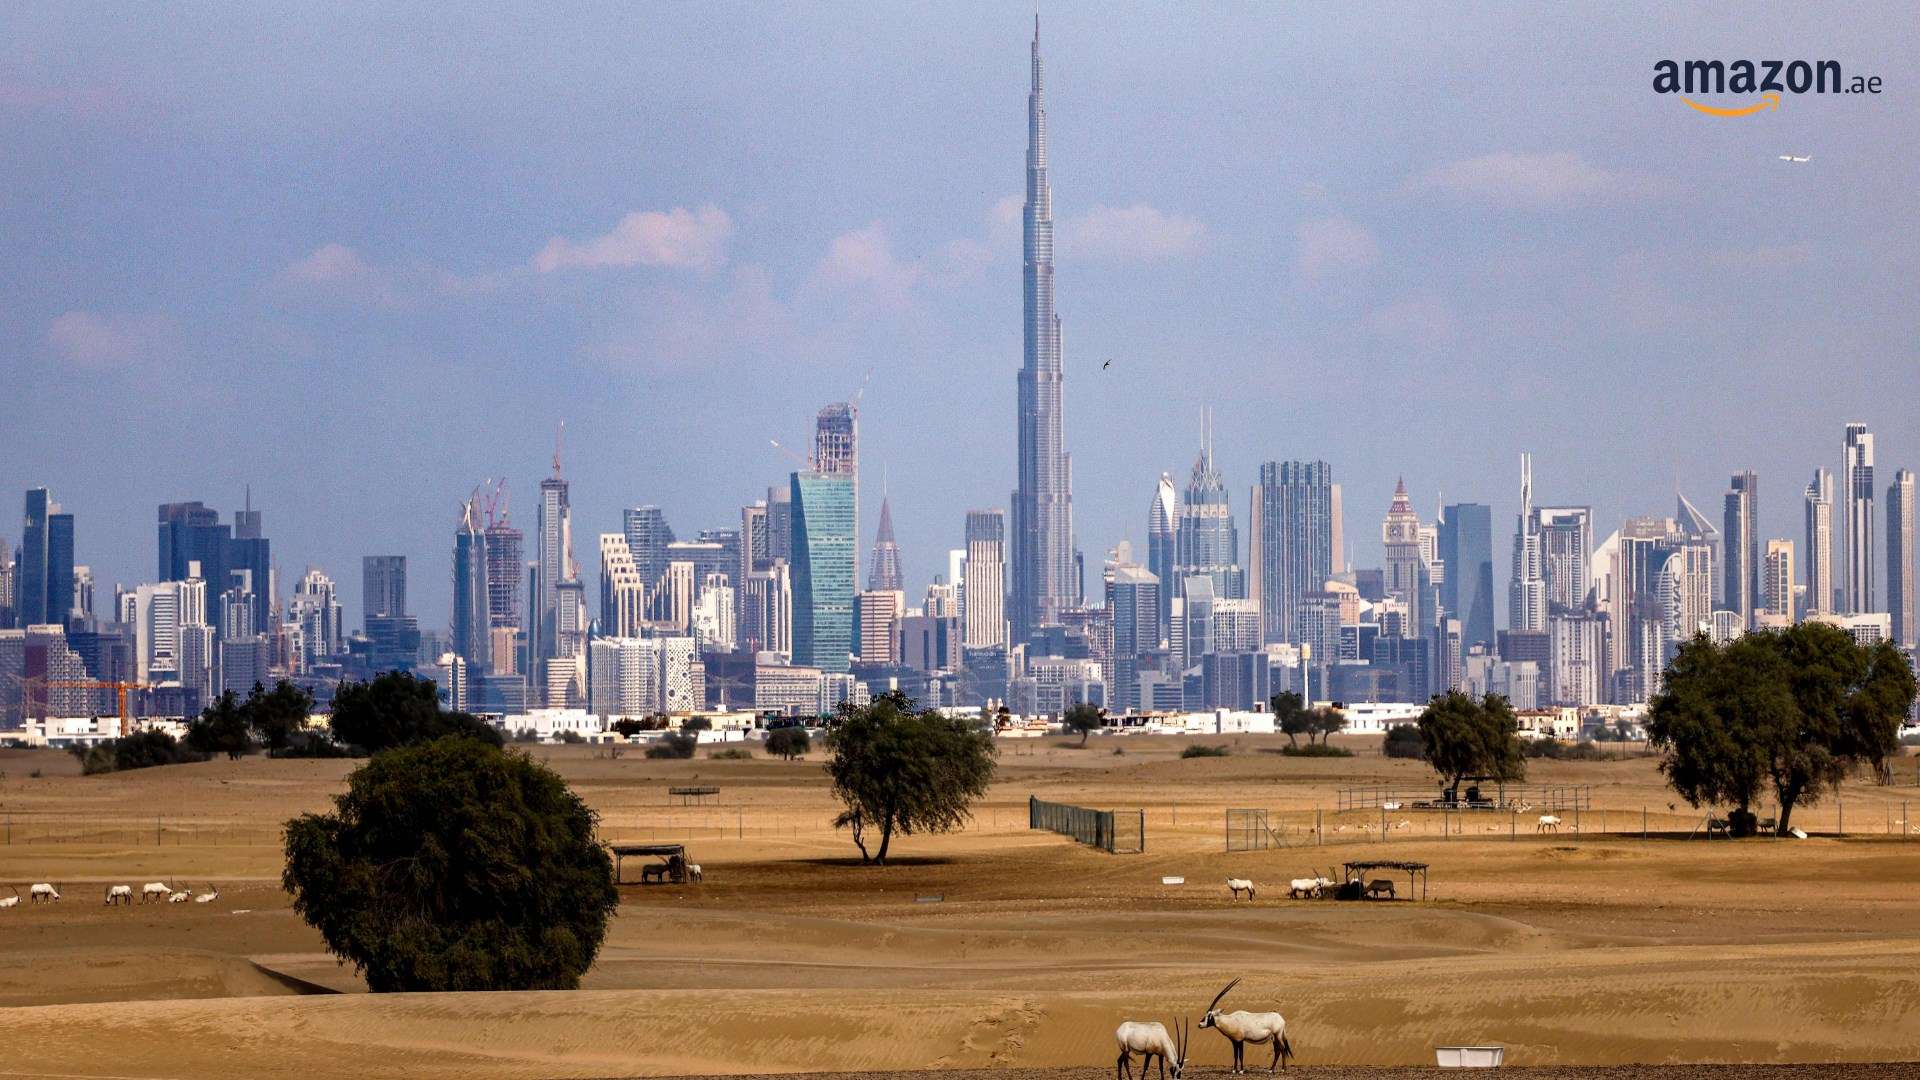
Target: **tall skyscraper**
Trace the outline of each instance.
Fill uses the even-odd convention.
[[[636,569],[650,590],[667,568],[667,547],[676,541],[676,537],[661,508],[650,504],[625,510],[623,514],[623,529]]]
[[[1404,636],[1425,636],[1421,631],[1431,613],[1422,612],[1421,605],[1424,581],[1424,566],[1420,550],[1420,523],[1401,479],[1397,485],[1382,525],[1384,587],[1389,595],[1396,597],[1406,605]]]
[[[1891,615],[1891,628],[1894,644],[1903,649],[1912,649],[1916,643],[1915,552],[1915,475],[1910,469],[1899,469],[1887,493],[1887,608]]]
[[[1322,461],[1304,462],[1264,463],[1252,496],[1257,522],[1251,559],[1257,567],[1260,586],[1257,597],[1264,639],[1269,643],[1300,643],[1306,626],[1303,616],[1308,595],[1323,592],[1332,573],[1334,506],[1331,466]],[[1315,656],[1315,663],[1332,658]]]
[[[492,629],[517,633],[522,629],[524,616],[521,599],[524,568],[524,539],[522,531],[513,526],[502,499],[503,490],[497,489],[488,504],[485,532],[488,622]]]
[[[1833,528],[1832,516],[1834,496],[1833,476],[1827,469],[1816,469],[1804,495],[1805,505],[1806,615],[1833,614],[1836,591],[1833,583],[1832,556]]]
[[[1118,710],[1138,710],[1141,706],[1138,675],[1140,654],[1157,649],[1161,639],[1159,620],[1161,581],[1155,574],[1135,564],[1123,562],[1111,567],[1106,577],[1106,603],[1113,616],[1112,706]]]
[[[1753,471],[1733,474],[1724,504],[1723,525],[1724,565],[1722,607],[1735,613],[1744,625],[1751,626],[1760,602],[1760,544],[1757,526],[1757,476]]]
[[[46,623],[65,626],[74,608],[75,579],[74,572],[75,527],[73,514],[59,511],[57,504],[47,516],[44,609]]]
[[[560,604],[559,587],[563,582],[577,582],[571,539],[570,485],[562,476],[560,457],[557,446],[553,461],[553,475],[541,481],[537,509],[535,558],[537,570],[529,613],[530,664],[535,686],[541,685],[542,676],[537,662],[559,655],[558,609]]]
[[[1245,575],[1239,564],[1238,535],[1230,509],[1228,491],[1214,463],[1210,412],[1203,418],[1202,447],[1191,472],[1178,520],[1176,562],[1176,575],[1180,582],[1197,575],[1212,579],[1215,597],[1240,598],[1245,596]]]
[[[1584,506],[1535,507],[1536,531],[1540,539],[1548,614],[1585,610],[1591,587],[1591,510]]]
[[[487,571],[484,528],[477,496],[463,504],[457,531],[453,559],[452,649],[475,672],[489,670],[491,649],[489,638]]]
[[[188,580],[192,564],[199,564],[199,578],[207,583],[210,595],[223,595],[244,575],[246,589],[251,595],[250,625],[260,630],[269,625],[272,602],[272,561],[269,543],[261,534],[261,515],[250,508],[250,496],[248,508],[235,513],[235,524],[243,535],[236,535],[234,526],[220,524],[218,512],[198,501],[159,505],[157,515],[158,578],[162,581]]]
[[[1008,644],[1005,602],[1006,517],[999,509],[969,510],[965,518],[965,558],[963,591],[965,607],[964,645],[969,648],[984,648]]]
[[[1463,649],[1480,643],[1491,651],[1496,642],[1493,606],[1493,572],[1491,558],[1491,509],[1485,504],[1459,503],[1446,506],[1439,530],[1438,551],[1446,572],[1441,584],[1441,605],[1448,614],[1460,621]]]
[[[895,539],[890,510],[890,501],[883,497],[878,528],[869,566],[868,590],[876,592],[904,592],[899,550]]]
[[[1842,474],[1846,569],[1845,582],[1847,614],[1863,614],[1875,611],[1874,510],[1874,438],[1863,422],[1846,424],[1844,443],[1844,466]]]
[[[1147,569],[1158,581],[1171,584],[1175,579],[1179,506],[1177,493],[1170,474],[1162,472],[1149,506],[1147,528]],[[1158,632],[1156,643],[1167,636],[1171,597],[1171,588],[1158,589]]]
[[[1534,511],[1531,456],[1523,452],[1521,456],[1522,477],[1521,508],[1516,528],[1509,591],[1509,630],[1522,633],[1538,633],[1547,631],[1548,606],[1545,551]]]
[[[1012,621],[1014,641],[1025,642],[1037,628],[1058,624],[1061,611],[1071,606],[1076,592],[1071,497],[1071,460],[1064,447],[1061,330],[1054,303],[1053,218],[1048,162],[1044,85],[1037,14],[1031,52],[1031,79],[1023,238],[1024,303],[1023,310],[1024,361],[1018,377],[1018,483],[1012,499]]]
[[[1763,569],[1762,610],[1771,624],[1781,626],[1790,624],[1794,620],[1796,586],[1794,545],[1790,539],[1769,539],[1766,544]]]
[[[793,561],[791,571],[793,602],[792,625],[793,663],[833,672],[847,672],[851,656],[856,573],[856,549],[853,475],[806,471],[791,474],[792,534]]]
[[[363,620],[384,616],[406,616],[406,557],[402,555],[363,556]]]
[[[49,547],[50,519],[58,510],[47,488],[33,488],[25,493],[22,542],[16,577],[16,623],[22,628],[48,623],[51,618],[65,618],[49,615],[56,603],[50,603]]]

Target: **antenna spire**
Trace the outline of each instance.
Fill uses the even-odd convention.
[[[562,472],[561,457],[564,437],[565,423],[563,418],[558,425],[555,441],[554,455],[552,460],[553,478],[557,480],[562,479]]]

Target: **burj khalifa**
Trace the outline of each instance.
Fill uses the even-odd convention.
[[[1018,376],[1018,485],[1012,497],[1012,643],[1026,642],[1038,628],[1059,624],[1062,611],[1076,604],[1071,495],[1071,460],[1063,445],[1063,380],[1060,324],[1054,306],[1053,218],[1048,166],[1047,131],[1038,19],[1036,15],[1028,109],[1027,185],[1023,221],[1024,319],[1024,361]]]

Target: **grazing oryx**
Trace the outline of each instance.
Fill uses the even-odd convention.
[[[113,906],[123,904],[130,905],[133,901],[132,887],[125,885],[115,885],[108,888],[105,895],[105,906]]]
[[[1554,815],[1548,814],[1539,816],[1536,831],[1541,832],[1551,831],[1556,833],[1561,823],[1561,819]]]
[[[16,887],[9,885],[9,889],[12,891],[13,895],[6,898],[0,898],[0,909],[16,907],[21,898]]]
[[[1186,1058],[1186,1036],[1180,1020],[1176,1019],[1175,1030],[1179,1037],[1170,1036],[1165,1025],[1158,1022],[1143,1022],[1127,1021],[1120,1024],[1114,1033],[1120,1051],[1116,1060],[1116,1080],[1132,1076],[1132,1054],[1141,1054],[1140,1078],[1144,1080],[1155,1056],[1160,1059],[1160,1076],[1165,1079],[1171,1061],[1172,1080],[1180,1080]]]
[[[217,885],[210,883],[210,891],[194,897],[193,902],[201,904],[210,903],[218,899],[219,893]]]
[[[686,870],[689,881],[696,883],[703,883],[703,871],[700,864],[690,863],[686,865]]]
[[[37,883],[30,886],[30,901],[35,904],[53,902],[57,902],[61,899],[61,895],[51,883]]]
[[[141,895],[141,903],[164,902],[174,891],[171,886],[163,882],[150,882],[143,885]]]
[[[1396,898],[1394,883],[1388,879],[1382,878],[1366,883],[1366,893],[1370,898],[1384,894],[1386,898],[1391,899]]]
[[[645,865],[642,869],[642,884],[657,882],[663,883],[667,880],[668,870],[668,865],[661,863]]]
[[[1235,879],[1231,878],[1227,880],[1232,897],[1237,899],[1242,891],[1246,893],[1249,900],[1255,899],[1255,884],[1249,879]]]
[[[1200,1022],[1201,1029],[1211,1027],[1219,1031],[1232,1042],[1234,1060],[1232,1073],[1246,1072],[1244,1057],[1245,1043],[1272,1043],[1273,1055],[1269,1068],[1270,1074],[1276,1065],[1284,1069],[1293,1052],[1285,1031],[1286,1023],[1278,1012],[1255,1013],[1243,1011],[1224,1013],[1217,1010],[1218,1003],[1241,981],[1237,977],[1219,992]]]

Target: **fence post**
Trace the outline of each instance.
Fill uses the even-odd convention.
[[[1836,797],[1836,801],[1838,812],[1838,825],[1837,832],[1839,836],[1845,836],[1844,823],[1844,800]]]
[[[1518,811],[1509,803],[1510,815],[1510,840],[1517,839],[1517,821]]]
[[[1644,842],[1648,837],[1647,810],[1643,803],[1643,809],[1642,838]]]

